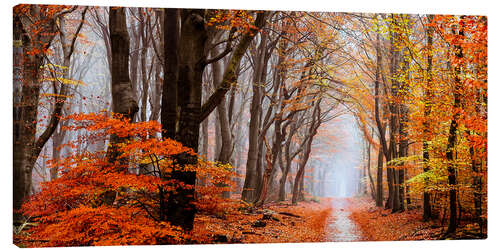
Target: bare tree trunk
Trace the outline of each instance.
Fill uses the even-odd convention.
[[[370,142],[367,142],[367,163],[366,167],[370,183],[370,192],[372,199],[376,200],[375,187],[374,181],[371,172],[371,146]]]
[[[201,155],[207,159],[208,159],[208,155],[209,139],[208,129],[209,125],[209,120],[207,117],[202,123],[202,129],[201,136],[202,140],[201,147],[202,147],[201,151]],[[208,85],[204,85],[205,100],[208,93]]]
[[[409,107],[403,102],[408,98],[407,94],[409,90],[408,82],[410,82],[409,75],[407,77],[408,81],[401,82],[400,87],[398,93],[398,97],[401,102],[399,105],[399,146],[398,157],[404,158],[408,156],[409,145],[408,138],[408,120]],[[406,183],[406,169],[399,169],[399,182],[400,202],[401,210],[405,210],[404,202],[406,199],[407,203],[407,207],[410,203],[410,196],[405,195],[408,190]],[[409,69],[409,61],[403,57],[403,66],[402,71],[405,72]]]
[[[109,20],[111,41],[112,56],[111,73],[111,78],[113,106],[113,112],[121,114],[128,119],[132,119],[135,114],[138,110],[138,106],[135,94],[133,91],[129,76],[129,70],[128,66],[129,60],[129,39],[126,22],[125,9],[123,8],[110,8]]]
[[[228,117],[226,106],[226,98],[222,98],[221,101],[217,107],[217,115],[218,113],[216,124],[218,125],[220,136],[216,138],[220,144],[219,151],[216,161],[221,164],[226,164],[230,163],[231,156],[233,144]],[[214,87],[217,88],[216,84],[222,81],[221,61],[217,61],[212,64],[213,78]],[[225,190],[222,194],[222,198],[229,198],[230,192]],[[214,47],[212,55],[215,56],[219,54],[218,50]],[[228,186],[226,185],[220,185],[223,186]]]
[[[303,197],[303,191],[301,198],[299,193],[299,187],[301,180],[303,183],[303,179],[305,168],[311,152],[313,140],[321,123],[320,117],[321,113],[320,103],[321,105],[321,98],[316,103],[314,109],[312,113],[312,119],[306,139],[307,141],[305,146],[305,150],[303,152],[303,156],[298,169],[293,188],[292,204],[296,204],[298,200]]]
[[[397,97],[399,89],[399,82],[395,79],[391,79],[391,90],[390,97],[391,99],[388,104],[390,116],[389,121],[389,133],[390,139],[389,146],[390,150],[389,157],[386,157],[386,161],[389,162],[394,159],[398,157],[397,145],[399,141],[398,133],[399,117],[399,112],[398,105],[396,102],[395,97]],[[400,169],[392,169],[393,178],[392,179],[393,190],[392,205],[392,211],[393,213],[397,212],[401,210],[401,192],[400,186],[401,182],[400,177]],[[395,38],[396,40],[395,33],[391,31],[390,34],[390,70],[390,74],[391,78],[396,77],[397,73],[397,68],[399,64],[400,54],[396,49]],[[394,23],[396,16],[393,14],[390,15]]]
[[[376,206],[378,207],[382,207],[383,205],[383,158],[383,153],[382,148],[379,148],[378,152],[377,169],[377,181],[376,200]]]
[[[140,51],[141,58],[140,59],[141,74],[142,90],[141,100],[140,121],[147,121],[147,103],[150,84],[150,76],[152,72],[153,68],[152,69],[153,63],[151,63],[150,69],[148,73],[146,62],[148,54],[149,42],[149,38],[151,31],[147,29],[146,22],[149,22],[149,16],[146,21],[144,18],[142,7],[138,9],[138,15],[140,19],[139,24],[139,32],[141,40],[142,48]]]
[[[201,108],[201,87],[203,71],[205,66],[204,61],[206,57],[204,49],[207,39],[207,31],[205,25],[204,14],[204,10],[186,10],[181,11],[181,26],[180,41],[178,45],[178,51],[179,59],[178,63],[177,98],[177,107],[166,108],[170,110],[178,110],[178,122],[177,133],[175,138],[185,146],[190,148],[198,152],[199,131]],[[190,186],[194,186],[196,181],[196,172],[192,171],[186,171],[183,166],[197,164],[197,156],[186,154],[182,154],[176,157],[179,167],[172,171],[170,178],[180,183],[175,192],[171,192],[168,197],[167,208],[167,221],[174,225],[179,226],[188,231],[192,230],[196,208],[192,202],[194,195],[194,189]],[[174,22],[167,13],[166,19]],[[165,41],[169,33],[165,33]]]
[[[387,146],[385,135],[386,128],[386,124],[383,124],[381,120],[380,107],[380,89],[382,66],[382,58],[380,44],[380,36],[377,32],[376,39],[376,65],[375,94],[375,111],[375,118],[377,126],[381,148],[382,152],[388,162],[391,158],[390,151],[390,147]],[[391,168],[387,168],[387,174],[388,196],[385,205],[385,209],[392,208],[393,200],[393,172]]]
[[[179,25],[180,12],[179,9],[165,9],[163,30],[164,44],[164,79],[162,95],[161,110],[162,137],[172,139],[176,139],[176,136],[178,128],[177,124],[178,118],[178,80],[179,54],[178,56],[180,34]]]
[[[257,166],[259,159],[259,144],[258,144],[260,133],[259,135],[260,120],[262,109],[261,99],[262,92],[261,94],[262,89],[260,80],[264,70],[264,57],[262,52],[266,46],[267,35],[261,35],[261,39],[259,47],[259,54],[261,55],[255,66],[255,70],[253,78],[254,79],[252,100],[250,108],[249,137],[249,146],[247,160],[245,180],[242,195],[242,199],[248,202],[252,202],[256,199],[258,182],[259,177],[257,173]]]

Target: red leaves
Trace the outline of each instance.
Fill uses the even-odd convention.
[[[119,114],[108,114],[105,111],[97,114],[94,113],[84,114],[83,113],[70,115],[62,118],[64,120],[72,120],[76,125],[63,127],[63,129],[70,130],[75,130],[84,129],[90,131],[104,131],[108,136],[112,134],[123,138],[132,136],[147,137],[161,132],[161,125],[156,121],[152,121],[136,123],[132,123],[121,115]]]
[[[171,226],[167,223],[158,223],[147,218],[147,217],[141,209],[133,207],[128,207],[116,208],[104,206],[96,208],[82,206],[65,212],[57,213],[47,216],[40,220],[41,224],[35,228],[32,240],[42,242],[42,244],[33,246],[88,246],[111,245],[139,245],[163,243],[172,243],[183,237],[183,233],[179,228]]]
[[[91,133],[59,147],[71,147],[83,141],[105,140],[111,135],[124,138],[123,142],[110,146],[113,150],[106,152],[89,152],[75,153],[63,159],[48,161],[49,167],[55,167],[61,171],[61,176],[54,181],[42,183],[42,190],[30,198],[22,207],[24,214],[35,219],[38,225],[31,229],[29,246],[69,246],[155,244],[177,243],[186,237],[181,230],[159,220],[159,186],[166,193],[172,190],[173,185],[185,185],[181,183],[172,183],[167,178],[175,164],[175,156],[181,154],[195,154],[192,150],[173,140],[155,138],[155,134],[160,132],[161,127],[158,122],[147,122],[133,123],[118,115],[111,116],[103,112],[99,114],[75,114],[60,118],[71,123],[62,129],[73,130],[85,130]],[[119,155],[110,160],[110,153]],[[138,170],[146,174],[137,175]]]
[[[166,244],[183,242],[187,236],[179,229],[160,220],[160,196],[164,203],[168,198],[168,193],[175,190],[180,185],[186,188],[195,188],[180,182],[176,182],[168,178],[173,169],[177,168],[175,159],[180,155],[187,154],[194,155],[193,150],[174,140],[158,138],[154,136],[162,130],[158,121],[133,123],[117,114],[112,115],[102,112],[98,114],[74,114],[60,118],[69,122],[63,129],[69,130],[84,130],[89,133],[57,148],[74,147],[81,142],[94,143],[100,140],[108,140],[109,136],[117,136],[122,138],[121,142],[108,146],[108,152],[88,152],[76,153],[59,160],[51,160],[47,162],[50,167],[57,168],[62,175],[54,181],[43,183],[41,191],[29,199],[22,208],[25,215],[35,219],[38,224],[30,230],[29,241],[25,244],[29,246],[88,246],[103,245]],[[196,205],[198,212],[211,214],[222,213],[237,213],[244,204],[236,200],[223,198],[221,194],[234,186],[232,166],[200,160],[198,164],[191,166],[183,166],[183,171],[196,171],[203,184],[196,187]]]

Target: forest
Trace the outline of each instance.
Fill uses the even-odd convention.
[[[488,142],[488,20],[486,16],[425,14],[357,13],[251,10],[158,8],[20,4],[13,9],[13,243],[20,247],[256,243],[470,239],[486,239],[488,234],[487,156]]]

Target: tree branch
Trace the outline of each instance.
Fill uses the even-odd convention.
[[[201,112],[199,119],[199,122],[201,122],[208,117],[208,116],[217,106],[222,100],[227,92],[230,88],[232,83],[236,81],[237,78],[235,74],[236,69],[240,62],[247,49],[254,37],[265,24],[267,13],[264,11],[257,14],[255,25],[256,29],[252,29],[242,37],[234,52],[228,65],[224,73],[223,78],[221,82],[218,86],[214,93],[210,96],[202,107]]]

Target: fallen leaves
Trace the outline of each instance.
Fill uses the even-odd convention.
[[[328,199],[322,199],[321,203],[311,202],[299,202],[297,206],[281,203],[275,203],[267,205],[263,209],[249,212],[242,211],[238,212],[234,212],[223,217],[209,214],[198,214],[195,219],[194,228],[191,236],[193,241],[198,243],[279,243],[302,242],[324,242],[326,238],[328,220],[331,213],[331,207]]]
[[[392,213],[388,210],[376,207],[373,201],[368,198],[361,198],[351,202],[351,219],[356,222],[366,240],[373,241],[388,241],[411,240],[428,240],[439,239],[442,228],[441,226],[437,226],[434,222],[422,222],[422,213],[420,209],[407,210],[400,213]]]

